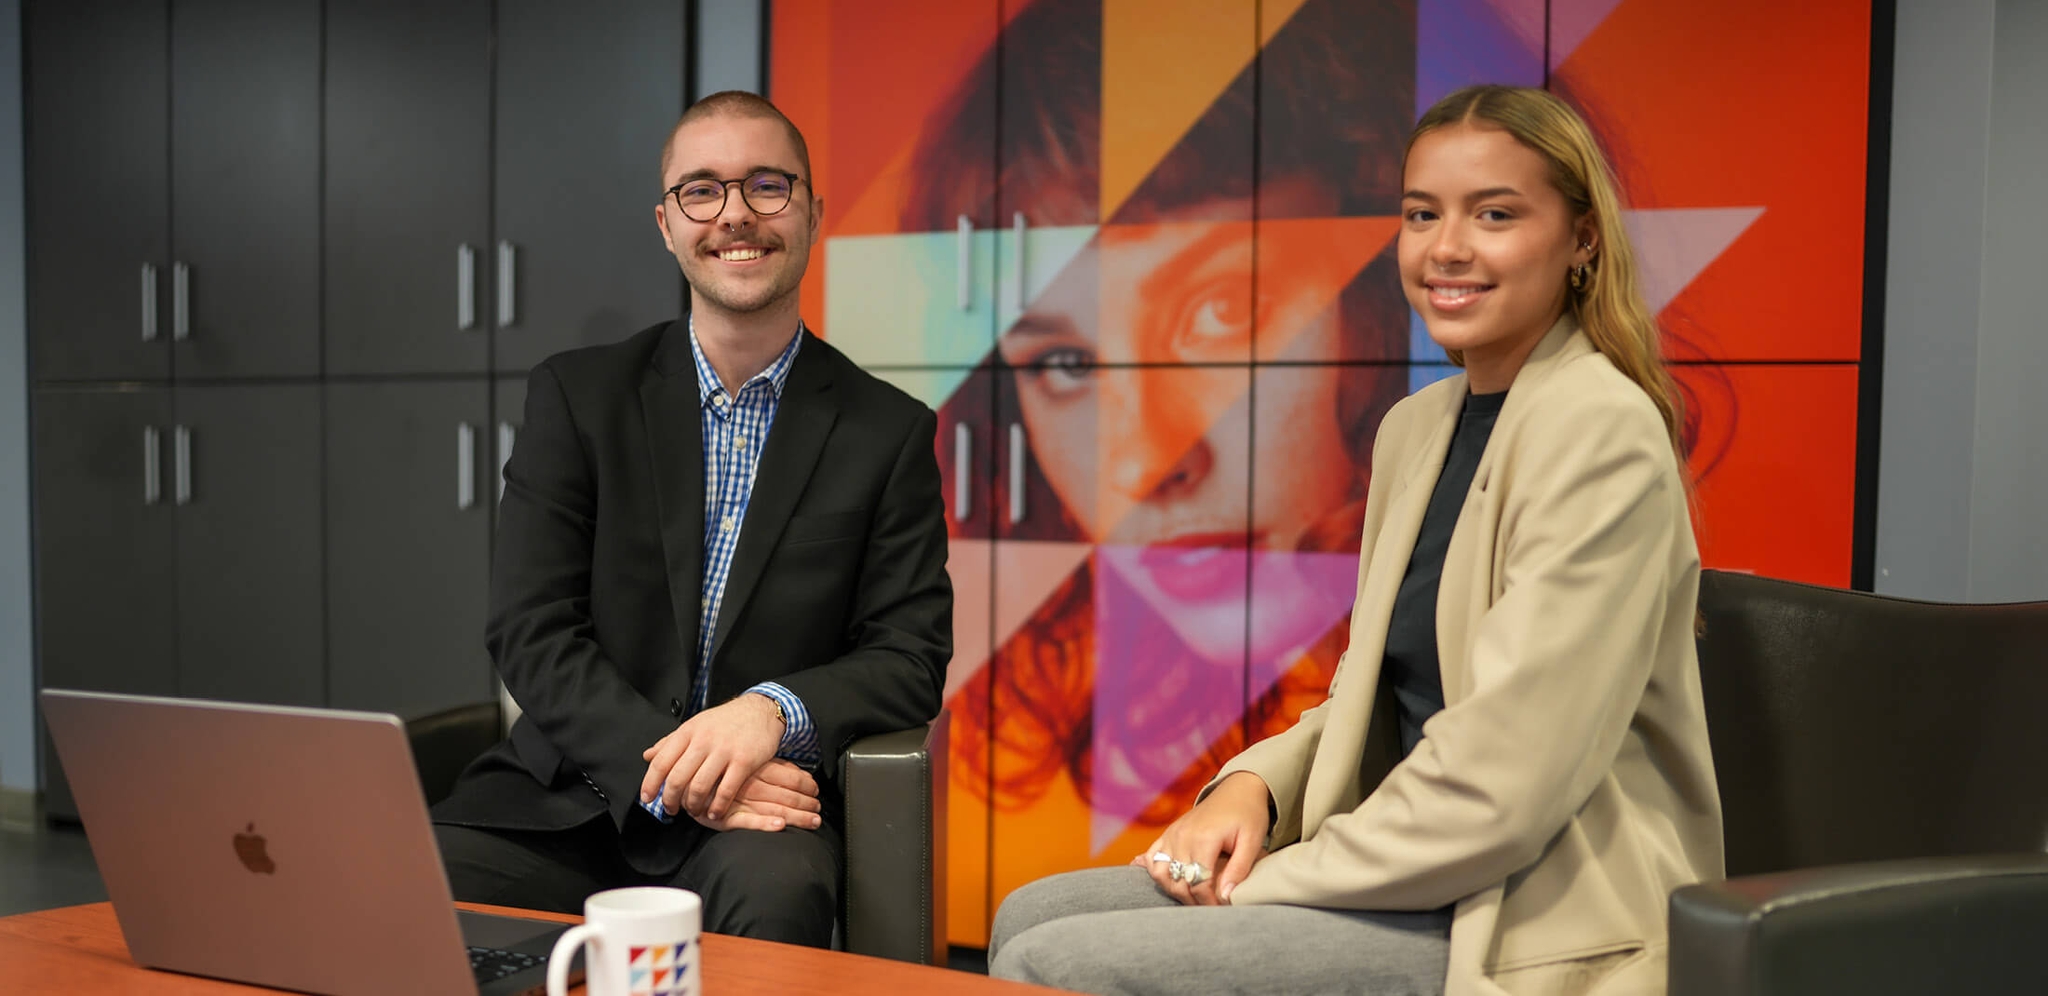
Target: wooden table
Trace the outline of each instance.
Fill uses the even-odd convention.
[[[176,994],[219,994],[270,992],[256,987],[141,968],[132,961],[110,902],[0,917],[0,990],[10,994],[121,992]],[[741,996],[817,992],[880,996],[939,994],[1018,996],[1053,993],[1057,990],[989,979],[984,976],[845,953],[714,934],[703,935],[703,986],[708,996]],[[464,903],[460,908],[569,923],[580,922],[581,917]]]

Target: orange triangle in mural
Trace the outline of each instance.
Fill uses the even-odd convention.
[[[1242,0],[1103,0],[1101,191],[1099,217],[1107,220],[1250,62],[1258,48],[1255,6]]]
[[[1258,250],[1254,267],[1259,320],[1256,332],[1256,352],[1258,360],[1329,361],[1341,359],[1342,355],[1290,355],[1287,349],[1333,305],[1341,292],[1385,249],[1399,229],[1399,217],[1355,217],[1266,220],[1257,221]]]
[[[1250,373],[1248,366],[1100,368],[1095,373],[1097,410],[1096,515],[1099,542],[1114,542],[1122,519],[1148,497],[1189,459],[1195,459],[1196,446],[1215,429],[1248,432]],[[1198,474],[1214,468],[1194,468]]]
[[[883,166],[859,195],[847,202],[851,208],[835,218],[828,213],[827,228],[835,235],[890,233],[905,228],[898,215],[907,191],[908,172],[914,148],[906,143],[892,160]]]

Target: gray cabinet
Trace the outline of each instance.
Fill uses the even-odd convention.
[[[23,4],[35,558],[39,682],[50,686],[417,714],[490,697],[496,688],[483,642],[491,543],[504,460],[517,439],[527,370],[559,350],[617,340],[682,312],[684,284],[653,223],[661,147],[686,98],[687,2],[640,0],[578,7],[532,0],[26,0]],[[76,815],[55,756],[45,748],[49,812]]]
[[[327,374],[484,373],[488,367],[490,311],[485,300],[490,280],[491,4],[486,0],[456,0],[427,6],[399,0],[355,0],[327,5],[326,30],[323,347]]]
[[[497,18],[493,273],[498,279],[491,317],[496,325],[494,369],[522,373],[552,353],[582,345],[612,342],[681,313],[684,284],[678,267],[661,242],[653,211],[660,199],[659,157],[669,131],[685,107],[685,4],[650,0],[574,6],[539,0],[499,0]]]
[[[314,384],[181,384],[176,391],[176,424],[169,447],[168,489],[176,506],[176,654],[180,694],[206,698],[316,706],[325,702],[321,584],[320,387]]]
[[[40,381],[95,380],[160,380],[169,377],[169,179],[167,102],[168,8],[160,2],[124,4],[116,17],[103,4],[42,2],[24,5],[26,143],[25,165],[30,201],[26,245],[31,372]]]
[[[45,387],[34,392],[33,476],[37,626],[42,686],[318,706],[326,700],[320,593],[319,395],[317,385],[225,385]],[[45,744],[47,811],[62,817],[76,814],[55,756]]]
[[[503,472],[522,426],[527,384],[526,376],[500,376],[493,381],[493,436],[491,485],[493,500],[493,528],[495,532],[496,499],[501,498],[504,486]]]
[[[172,209],[171,317],[175,372],[180,378],[315,375],[319,372],[320,121],[321,5],[317,0],[176,0],[171,21],[170,162]]]
[[[488,380],[476,380],[326,384],[326,588],[330,706],[417,715],[490,697],[494,689],[483,638],[492,500]]]
[[[312,0],[178,0],[172,3],[44,2],[26,4],[30,318],[35,377],[40,381],[161,380],[173,374],[196,377],[314,375],[319,369],[320,4]]]
[[[35,390],[32,428],[36,627],[41,683],[45,686],[155,694],[177,693],[174,511],[171,474],[172,399],[167,388],[66,388]],[[42,755],[49,812],[75,816],[75,807],[52,748],[45,742]]]

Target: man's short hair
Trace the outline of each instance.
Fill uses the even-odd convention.
[[[813,180],[806,142],[799,129],[772,102],[757,94],[739,90],[726,90],[704,97],[690,106],[671,130],[662,151],[660,183],[666,188],[668,181],[668,171],[673,161],[676,135],[687,125],[706,118],[721,116],[775,120],[784,127],[796,151],[800,173],[806,184]]]

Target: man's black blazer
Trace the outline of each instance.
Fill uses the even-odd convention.
[[[493,563],[487,643],[500,674],[523,713],[507,738],[474,763],[433,814],[439,822],[506,829],[549,830],[579,825],[604,811],[624,831],[647,766],[640,753],[679,725],[691,693],[699,634],[705,502],[698,380],[686,321],[647,329],[621,343],[563,352],[530,373],[523,428],[506,468]],[[761,456],[710,648],[710,704],[719,704],[761,681],[776,680],[801,698],[817,729],[829,818],[836,805],[836,757],[854,738],[927,723],[939,711],[950,647],[952,601],[942,491],[934,450],[936,416],[927,406],[860,369],[832,346],[805,332]]]

